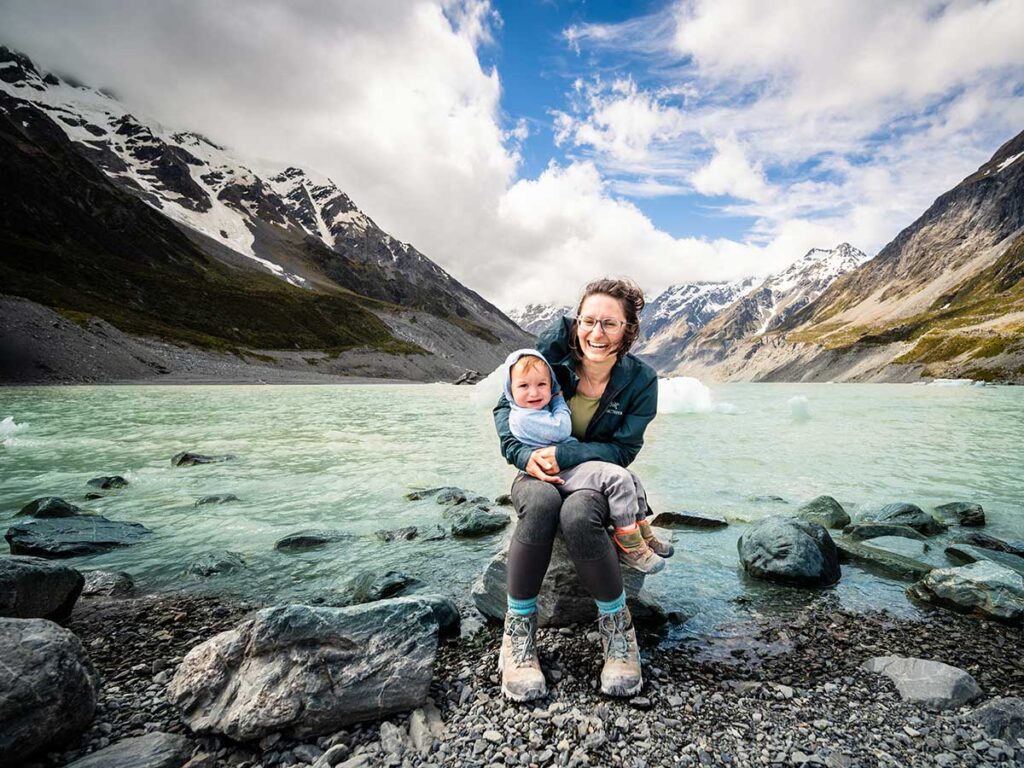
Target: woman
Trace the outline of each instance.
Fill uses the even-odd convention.
[[[547,693],[535,648],[536,599],[550,561],[553,540],[560,526],[581,582],[597,602],[604,659],[600,688],[607,695],[631,696],[641,691],[642,679],[636,637],[625,599],[618,557],[608,534],[609,508],[604,494],[582,489],[563,498],[555,486],[558,472],[586,461],[607,461],[626,467],[633,461],[643,444],[644,430],[657,411],[657,376],[652,368],[627,352],[639,334],[639,313],[644,305],[643,293],[633,281],[604,279],[587,284],[574,318],[563,318],[540,337],[537,348],[552,365],[573,415],[573,435],[579,441],[532,450],[515,439],[508,428],[509,404],[503,395],[493,412],[504,458],[523,472],[514,480],[511,494],[519,521],[509,549],[507,572],[508,610],[499,661],[504,695],[516,701],[528,701]]]

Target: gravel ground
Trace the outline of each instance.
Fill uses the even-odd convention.
[[[945,612],[929,612],[921,622],[880,614],[854,614],[822,608],[803,610],[784,620],[751,618],[742,648],[697,640],[661,648],[655,635],[641,638],[646,687],[631,701],[610,700],[597,692],[600,663],[598,639],[591,626],[573,630],[541,630],[538,643],[551,690],[547,698],[522,706],[502,699],[495,670],[500,629],[490,626],[440,648],[431,694],[447,730],[421,754],[409,744],[409,715],[351,727],[307,744],[271,735],[258,744],[241,745],[219,738],[199,738],[190,768],[300,766],[316,763],[346,766],[605,766],[749,765],[922,766],[1024,765],[1024,738],[1013,744],[987,738],[958,712],[934,714],[902,702],[889,680],[858,669],[872,655],[898,654],[938,660],[963,668],[976,678],[986,697],[1024,696],[1024,630]],[[60,766],[115,741],[152,730],[188,733],[164,699],[163,690],[175,667],[190,647],[233,625],[257,605],[228,603],[211,596],[173,595],[124,600],[82,599],[68,626],[82,638],[102,677],[102,689],[94,725],[64,752],[49,754],[40,766]]]

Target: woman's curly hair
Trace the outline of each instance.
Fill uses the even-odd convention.
[[[643,291],[636,282],[627,278],[602,278],[588,283],[584,288],[576,310],[576,318],[581,313],[583,302],[592,295],[605,295],[618,300],[622,307],[626,322],[623,335],[619,344],[615,351],[618,356],[625,355],[636,341],[639,335],[639,316],[645,305]],[[580,349],[577,330],[578,320],[574,320],[569,344],[577,361],[583,358],[582,350]]]

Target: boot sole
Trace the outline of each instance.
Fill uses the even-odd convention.
[[[634,687],[627,689],[607,689],[603,684],[601,687],[601,692],[606,695],[621,698],[628,697],[632,697],[636,695],[641,691],[643,684],[642,677]]]
[[[666,564],[664,558],[648,571],[638,567],[634,564],[620,558],[619,561],[622,566],[641,573],[650,574],[658,573],[664,569]]]

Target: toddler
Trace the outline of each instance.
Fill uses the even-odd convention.
[[[647,519],[648,506],[645,491],[638,477],[628,470],[610,462],[588,461],[562,471],[557,475],[564,483],[555,485],[563,495],[584,489],[594,490],[606,495],[615,532],[613,537],[618,549],[620,562],[646,573],[659,572],[665,565],[664,557],[672,556],[673,548],[655,536]],[[576,440],[571,435],[571,415],[550,365],[537,350],[525,349],[512,353],[506,361],[505,395],[510,404],[509,429],[515,438],[529,447],[540,448]]]

